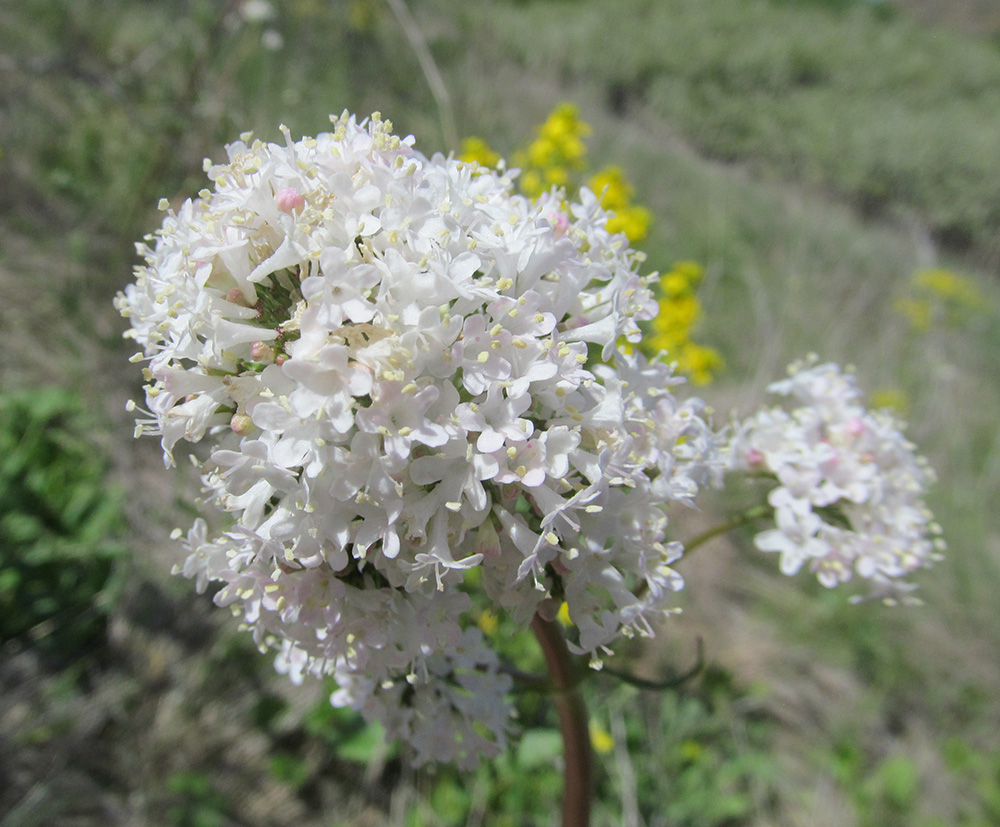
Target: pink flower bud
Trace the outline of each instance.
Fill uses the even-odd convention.
[[[285,363],[289,358],[287,354],[282,353],[277,355],[275,359],[275,363],[279,366]]]
[[[549,216],[548,217],[549,222],[553,225],[554,231],[557,238],[565,235],[569,227],[569,220],[566,215],[560,212]]]
[[[250,415],[237,413],[232,416],[230,423],[231,430],[240,436],[245,436],[252,432],[255,427]]]
[[[287,213],[297,212],[304,208],[305,204],[305,200],[301,194],[294,188],[284,188],[275,193],[276,205],[280,211]]]
[[[474,547],[475,553],[482,554],[485,558],[492,559],[499,557],[501,554],[501,548],[499,536],[491,518],[487,517],[481,525],[478,531]]]
[[[856,417],[849,420],[846,424],[845,430],[849,436],[856,438],[862,435],[866,430],[866,423],[860,418]]]
[[[258,341],[251,344],[251,355],[254,361],[259,362],[269,362],[274,361],[275,355],[274,349],[269,345],[261,341]]]
[[[226,294],[226,301],[245,307],[250,307],[249,303],[242,289],[238,288],[233,288]]]
[[[749,465],[752,466],[759,466],[763,464],[765,460],[765,455],[759,450],[755,448],[750,448],[747,452],[746,458]]]

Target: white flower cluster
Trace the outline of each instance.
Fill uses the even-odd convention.
[[[666,540],[666,503],[687,502],[721,467],[716,441],[697,400],[677,401],[670,369],[618,349],[658,307],[623,236],[607,233],[607,215],[587,189],[570,205],[557,190],[533,202],[513,193],[510,176],[439,156],[427,159],[376,115],[362,124],[344,113],[329,133],[279,145],[244,139],[228,147],[229,163],[205,166],[215,186],[167,214],[153,246],[139,245],[146,262],[117,302],[144,351],[147,410],[136,431],[160,434],[168,462],[178,440],[209,440],[211,452],[201,471],[210,502],[233,517],[233,527],[214,537],[200,519],[187,535],[184,576],[223,584],[214,599],[242,616],[262,648],[277,648],[279,668],[298,680],[304,673],[333,674],[340,688],[332,702],[356,707],[417,747],[418,759],[457,760],[467,766],[504,747],[509,680],[469,614],[468,578],[471,569],[496,606],[526,625],[538,608],[565,600],[578,633],[574,649],[597,657],[619,634],[648,633],[683,582],[670,566],[682,549]]]
[[[944,547],[939,528],[922,498],[935,474],[901,432],[901,426],[885,411],[869,412],[863,407],[854,377],[833,364],[816,365],[810,362],[791,365],[788,379],[772,384],[768,390],[788,398],[796,407],[762,410],[737,426],[730,445],[730,466],[736,470],[776,477],[778,484],[767,497],[774,510],[776,527],[756,535],[755,544],[760,550],[779,552],[781,571],[794,575],[805,563],[828,588],[849,580],[854,573],[872,582],[872,595],[890,600],[914,587],[898,580],[935,561]]]

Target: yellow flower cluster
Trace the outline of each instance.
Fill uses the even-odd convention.
[[[518,185],[523,194],[534,199],[555,186],[574,191],[585,178],[587,167],[585,138],[590,134],[590,126],[581,120],[577,107],[568,102],[558,105],[536,131],[536,137],[526,148],[516,151],[512,157],[513,165],[521,169]],[[608,167],[590,178],[587,184],[592,191],[601,196],[601,204],[607,211],[616,213],[607,226],[610,231],[624,233],[632,244],[647,236],[652,215],[646,208],[630,203],[635,191],[620,167]],[[471,137],[463,140],[459,159],[468,162],[476,162],[487,167],[496,167],[501,157],[481,138]]]
[[[570,103],[563,103],[558,105],[538,129],[535,139],[523,150],[516,152],[513,157],[514,165],[523,169],[518,183],[523,193],[530,198],[536,198],[553,186],[570,188],[574,174],[582,173],[586,166],[586,147],[584,139],[590,132],[590,127],[580,119],[578,109]]]
[[[661,293],[659,313],[653,321],[650,332],[642,341],[640,347],[651,356],[665,350],[676,363],[679,371],[689,376],[694,383],[700,385],[707,384],[724,365],[721,355],[713,349],[697,344],[691,340],[691,334],[701,315],[701,307],[695,291],[703,277],[704,271],[701,265],[692,261],[676,262],[671,271],[662,276],[660,282]]]
[[[612,233],[624,233],[631,243],[646,238],[651,220],[651,213],[647,208],[629,203],[634,194],[634,187],[628,182],[622,169],[615,166],[611,166],[594,175],[587,184],[594,193],[601,194],[601,207],[616,214],[608,223],[607,228]]]
[[[469,137],[463,139],[461,152],[459,156],[460,160],[467,163],[477,163],[485,167],[496,168],[502,157],[490,147],[485,140],[477,137]]]
[[[615,743],[613,737],[601,723],[595,719],[589,720],[589,730],[591,745],[595,752],[601,755],[605,755],[609,754],[613,751]]]
[[[601,198],[601,205],[614,215],[608,222],[608,231],[624,234],[633,245],[647,236],[652,218],[649,209],[632,203],[635,191],[621,167],[610,166],[587,178],[586,138],[591,129],[580,117],[577,107],[569,103],[562,103],[555,108],[536,132],[536,137],[527,147],[512,154],[513,165],[520,168],[519,187],[523,194],[534,199],[555,186],[573,192],[583,182]],[[703,275],[702,266],[693,262],[678,262],[661,280],[660,312],[640,346],[650,356],[666,351],[682,373],[699,385],[708,383],[723,366],[723,360],[717,351],[692,342],[691,334],[702,312],[695,290]],[[481,137],[464,139],[459,159],[493,168],[501,162],[500,156]]]
[[[883,387],[872,392],[869,397],[869,406],[874,409],[887,409],[898,416],[905,416],[909,411],[910,405],[908,395],[901,389],[897,388]]]
[[[908,318],[913,328],[920,332],[926,332],[935,326],[959,327],[971,317],[983,311],[987,300],[978,287],[970,278],[943,268],[918,270],[911,278],[907,295],[897,301],[896,308],[903,315]]]

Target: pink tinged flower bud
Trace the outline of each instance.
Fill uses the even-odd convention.
[[[251,344],[251,355],[254,361],[259,362],[270,362],[275,360],[275,352],[273,348],[260,340]]]
[[[764,465],[765,455],[759,450],[755,448],[750,448],[747,452],[746,458],[749,465],[753,467]]]
[[[287,354],[282,353],[277,355],[275,359],[275,363],[279,366],[285,363],[289,358]]]
[[[498,534],[491,518],[487,517],[481,525],[477,534],[474,549],[474,553],[482,554],[485,558],[492,559],[498,558],[501,553],[501,549],[500,540]]]
[[[246,436],[254,430],[255,426],[250,416],[246,414],[241,414],[237,413],[232,416],[230,423],[231,430],[240,436]]]
[[[554,229],[556,237],[561,237],[565,234],[569,227],[569,221],[567,216],[562,213],[556,213],[548,217]]]
[[[866,425],[862,418],[855,417],[849,420],[846,424],[846,432],[852,437],[856,438],[862,435],[866,429]]]
[[[305,205],[305,200],[301,194],[294,188],[284,188],[275,193],[275,201],[279,210],[286,213],[301,211]]]
[[[226,294],[226,301],[241,306],[246,307],[250,306],[246,296],[241,288],[233,288]]]

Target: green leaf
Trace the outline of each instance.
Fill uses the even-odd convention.
[[[550,764],[562,753],[563,748],[561,735],[557,729],[532,729],[525,731],[517,748],[517,763],[523,770]]]
[[[338,744],[336,749],[338,757],[350,761],[366,764],[371,762],[376,756],[385,751],[386,747],[386,741],[383,727],[377,721],[364,726],[357,734]]]

